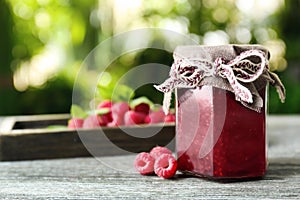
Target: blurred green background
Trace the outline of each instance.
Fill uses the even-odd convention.
[[[49,113],[68,113],[72,102],[72,96],[73,84],[82,62],[89,52],[101,42],[116,34],[139,28],[155,27],[172,30],[189,36],[199,43],[208,45],[233,43],[244,44],[263,44],[271,51],[271,69],[279,75],[286,87],[287,91],[286,103],[281,104],[274,89],[270,87],[269,104],[270,113],[300,113],[300,0],[170,0],[166,1],[156,0],[0,0],[0,115],[42,114]],[[130,68],[143,63],[154,62],[170,65],[173,61],[170,53],[149,49],[135,54],[127,54],[114,61],[112,69],[106,74],[109,78],[107,82],[100,87],[104,91],[112,91],[114,81]],[[87,72],[81,79],[80,89],[82,93],[89,88],[88,80],[91,75]],[[137,91],[137,95],[144,95],[142,91]],[[156,102],[161,99],[151,99]],[[158,42],[154,38],[152,42]]]

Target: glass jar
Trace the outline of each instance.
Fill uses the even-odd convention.
[[[265,174],[267,165],[266,152],[266,114],[265,103],[260,113],[245,107],[240,102],[236,101],[233,93],[228,91],[210,86],[203,86],[193,89],[186,89],[180,88],[176,90],[176,108],[177,112],[176,135],[176,148],[178,160],[178,169],[183,172],[206,177],[222,179],[235,179],[261,177]],[[265,87],[258,91],[265,102]]]
[[[154,87],[165,93],[163,107],[167,114],[171,100],[171,94],[175,89],[176,103],[176,147],[178,162],[178,169],[185,173],[217,179],[243,179],[263,177],[266,171],[267,162],[266,147],[266,88],[269,83],[276,88],[282,103],[285,99],[285,89],[278,76],[269,70],[269,60],[270,55],[267,49],[258,45],[233,45],[205,46],[198,45],[194,46],[178,46],[173,53],[174,61],[169,73],[170,77],[161,84]]]

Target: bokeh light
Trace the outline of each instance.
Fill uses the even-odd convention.
[[[281,19],[289,7],[285,6],[290,1],[284,0],[172,0],[167,1],[155,0],[94,0],[82,1],[60,0],[10,0],[5,2],[11,7],[12,26],[11,33],[13,40],[10,52],[12,56],[11,62],[7,65],[12,71],[13,90],[24,92],[34,89],[46,92],[47,86],[57,79],[64,80],[71,85],[74,81],[78,70],[83,60],[97,44],[117,34],[141,28],[162,28],[186,35],[201,45],[215,45],[235,43],[240,44],[261,44],[267,47],[271,53],[270,67],[273,71],[285,72],[290,61],[287,57],[291,48],[286,44],[290,37],[284,38]],[[112,83],[125,71],[136,65],[147,61],[151,56],[145,56],[141,50],[132,54],[124,55],[113,64],[110,71],[103,75],[102,87],[112,87]],[[149,37],[146,41],[140,41],[138,36],[128,39],[121,48],[127,49],[132,46],[132,40],[136,43],[150,43],[159,42],[165,35],[158,39]],[[95,57],[94,63],[100,67],[101,61],[109,59],[111,55],[111,46],[107,45],[107,51]],[[88,90],[87,77],[95,75],[87,74],[82,77],[82,91]],[[152,56],[158,58],[158,53]]]

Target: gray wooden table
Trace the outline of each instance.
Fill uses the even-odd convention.
[[[269,137],[269,165],[267,175],[261,180],[241,182],[226,183],[214,182],[203,179],[183,176],[179,172],[174,179],[169,180],[165,180],[155,176],[142,176],[134,172],[132,167],[133,161],[135,155],[117,156],[112,157],[57,159],[26,161],[0,162],[0,199],[115,199],[119,198],[124,199],[234,199],[300,199],[300,116],[271,116],[269,120],[268,139]]]

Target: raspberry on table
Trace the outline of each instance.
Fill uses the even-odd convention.
[[[82,128],[83,127],[84,119],[80,118],[71,118],[68,122],[68,128],[74,129],[78,128]]]
[[[171,178],[174,176],[177,170],[177,160],[170,154],[163,154],[155,160],[154,167],[154,171],[157,176],[158,174],[158,176],[166,179]]]
[[[151,124],[160,123],[164,122],[165,116],[165,115],[162,109],[161,110],[155,111],[150,112],[147,116],[145,120],[146,123]]]
[[[91,115],[87,117],[84,121],[82,127],[85,128],[95,128],[101,126],[99,116],[97,115]]]
[[[159,146],[154,147],[150,152],[150,155],[155,159],[156,159],[163,154],[171,154],[172,156],[172,151],[165,147]]]
[[[140,104],[135,106],[134,109],[134,111],[139,112],[141,112],[147,115],[149,114],[150,108],[149,104],[144,103],[140,103]]]
[[[127,111],[124,115],[124,121],[125,125],[131,126],[129,125],[135,125],[144,123],[144,120],[146,116],[144,113],[138,112],[131,110]]]
[[[130,110],[129,104],[126,102],[119,102],[114,104],[113,104],[111,108],[113,121],[110,125],[115,126],[125,125],[124,124],[124,116],[127,111]]]
[[[105,101],[100,102],[97,107],[97,109],[106,108],[111,108],[113,104],[112,101],[108,100],[103,100]]]
[[[141,174],[144,175],[149,175],[154,173],[154,164],[155,160],[149,153],[145,152],[142,152],[138,154],[135,159],[134,164],[135,169]]]
[[[176,120],[175,114],[173,114],[169,113],[169,114],[165,116],[164,121],[164,122],[168,123],[173,122],[177,121]]]

